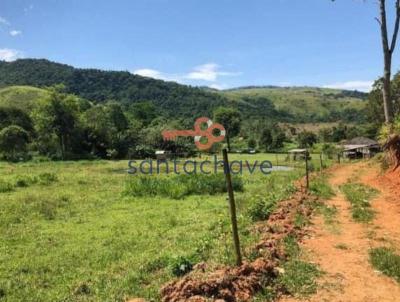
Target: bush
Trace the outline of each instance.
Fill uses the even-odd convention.
[[[29,156],[27,152],[27,146],[29,142],[29,133],[25,130],[18,126],[13,125],[6,127],[0,131],[0,152],[2,152],[3,156],[6,160],[13,161],[26,160]]]
[[[58,179],[57,175],[53,173],[42,173],[38,175],[38,182],[43,185],[48,185],[52,183],[57,181]]]
[[[173,275],[178,276],[176,277],[182,276],[188,273],[193,269],[193,265],[191,261],[187,258],[181,256],[179,257],[178,257],[172,261],[171,262],[171,270]]]
[[[248,214],[250,218],[254,221],[259,221],[268,219],[274,208],[276,202],[268,201],[260,196],[256,196],[253,200],[249,206],[248,210]]]
[[[3,180],[0,180],[0,193],[4,193],[8,192],[13,191],[14,187],[11,183]]]
[[[37,177],[33,177],[28,175],[17,175],[15,179],[15,187],[27,187],[38,182],[38,178]]]

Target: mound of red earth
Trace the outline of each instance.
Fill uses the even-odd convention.
[[[383,175],[379,177],[378,182],[379,180],[380,184],[388,188],[393,195],[400,195],[400,168],[395,169],[397,170],[390,170]]]
[[[305,201],[309,201],[315,198],[307,193],[301,186],[298,191],[287,201],[280,202],[278,207],[268,220],[258,223],[255,227],[255,231],[260,233],[261,240],[254,248],[259,257],[252,262],[244,262],[240,267],[227,267],[219,269],[211,273],[207,273],[200,267],[181,279],[173,281],[165,285],[161,290],[162,302],[181,302],[185,301],[200,302],[213,300],[216,301],[250,301],[253,295],[265,285],[268,281],[277,277],[279,273],[279,265],[287,256],[283,247],[282,239],[291,234],[300,238],[304,235],[304,231],[294,226],[295,215],[299,212],[307,216],[311,215],[311,211],[306,205]]]

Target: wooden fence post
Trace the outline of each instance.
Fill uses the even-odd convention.
[[[321,172],[324,168],[323,165],[322,154],[321,152],[319,158],[320,156],[320,166],[321,168],[320,167]]]
[[[237,220],[236,213],[236,209],[233,189],[229,163],[227,151],[226,149],[223,149],[224,171],[226,181],[229,200],[231,218],[233,238],[234,243],[235,247],[236,259],[236,263],[239,267],[242,263],[242,261],[240,248],[240,244],[238,232]]]
[[[306,177],[306,187],[308,190],[309,186],[309,174],[308,159],[308,151],[306,151],[305,154],[305,161]]]

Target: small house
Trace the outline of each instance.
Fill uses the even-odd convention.
[[[288,151],[288,159],[291,160],[295,160],[293,161],[300,160],[305,160],[306,157],[306,155],[309,160],[310,158],[309,153],[307,149],[292,149]]]
[[[342,145],[343,149],[342,153],[344,157],[351,159],[366,158],[370,158],[377,153],[381,151],[381,147],[379,143],[372,139],[364,137],[358,137],[345,141]]]
[[[156,152],[155,150],[155,155],[157,160],[160,161],[166,161],[171,158],[171,152],[163,150],[157,150]]]

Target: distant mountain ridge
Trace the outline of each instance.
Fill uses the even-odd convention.
[[[149,101],[153,103],[161,114],[175,118],[186,118],[191,119],[203,115],[211,116],[214,109],[219,106],[234,107],[240,110],[244,118],[263,119],[291,122],[329,122],[333,121],[359,119],[364,105],[365,94],[357,92],[320,88],[296,87],[256,86],[241,87],[224,91],[220,91],[203,87],[195,87],[139,76],[126,71],[107,71],[95,69],[83,69],[42,59],[21,59],[13,62],[6,62],[0,61],[0,87],[15,86],[28,86],[43,88],[57,84],[64,84],[67,92],[98,103],[114,100],[126,105],[138,102]],[[25,89],[17,88],[18,92],[7,92],[13,99]]]

